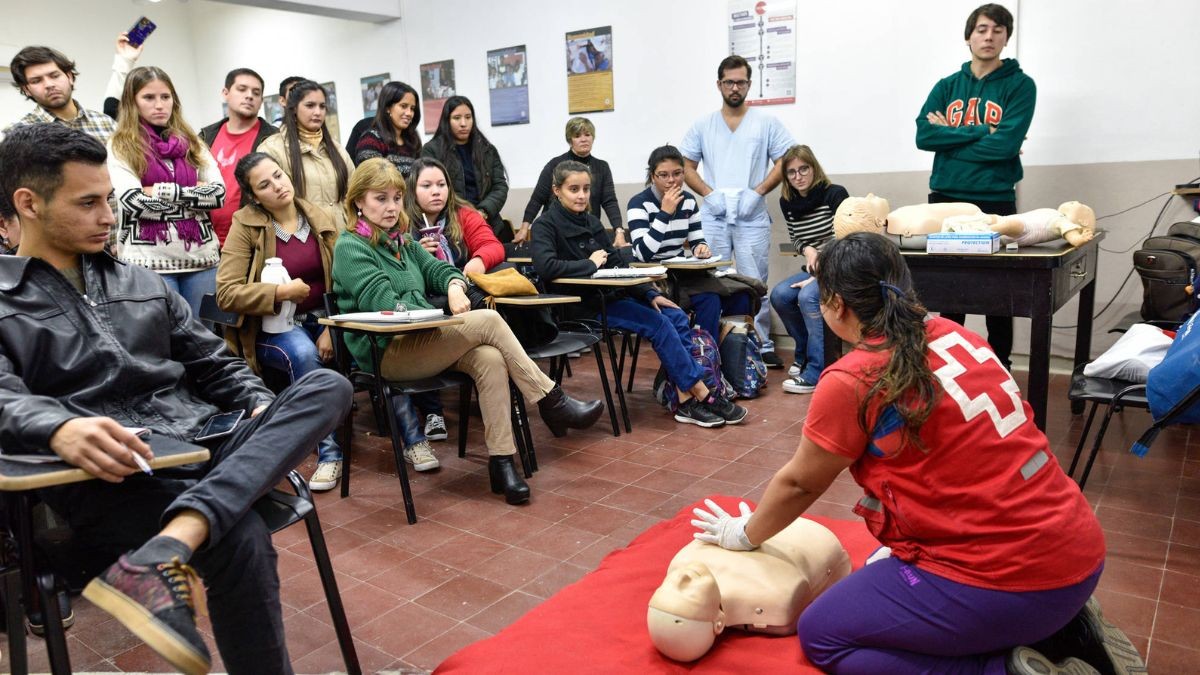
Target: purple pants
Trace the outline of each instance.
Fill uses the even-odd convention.
[[[1068,587],[1044,591],[1008,592],[978,588],[946,579],[892,557],[862,568],[833,585],[804,611],[797,626],[804,653],[815,666],[828,673],[916,673],[1004,675],[1007,650],[1045,639],[1067,624],[1084,606],[1099,580],[1103,566],[1083,581]]]

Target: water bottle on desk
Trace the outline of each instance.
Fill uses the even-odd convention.
[[[284,333],[290,331],[292,327],[296,306],[293,301],[284,301],[280,303],[280,310],[277,314],[264,316],[261,325],[261,330],[266,333],[275,334]],[[291,282],[291,277],[279,257],[266,259],[260,282],[278,285],[282,285]]]

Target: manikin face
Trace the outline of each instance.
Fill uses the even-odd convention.
[[[656,591],[650,605],[664,611],[684,618],[705,621],[716,621],[720,612],[720,592],[716,581],[708,567],[701,563],[691,563],[669,572],[660,588]]]
[[[684,170],[682,164],[673,160],[666,160],[659,163],[655,168],[651,176],[652,183],[660,193],[664,193],[682,184],[683,182]]]
[[[445,174],[436,167],[426,167],[420,173],[415,181],[414,192],[416,202],[421,211],[432,217],[438,215],[445,207],[448,196],[448,186]]]
[[[403,131],[409,127],[414,117],[416,109],[416,97],[410,93],[405,93],[400,100],[391,106],[388,110],[388,115],[395,130]]]
[[[274,213],[284,209],[293,203],[294,195],[293,185],[289,177],[279,166],[276,162],[270,159],[264,159],[255,165],[249,172],[247,178],[252,189],[254,198],[269,212]]]
[[[1009,37],[1005,28],[984,15],[979,15],[975,27],[967,43],[973,58],[979,61],[993,61],[998,59]]]
[[[594,135],[588,132],[584,132],[571,139],[571,150],[576,156],[583,157],[589,156],[591,152],[594,139]]]
[[[135,100],[139,115],[142,120],[152,125],[163,127],[169,123],[175,103],[169,87],[161,80],[151,80],[136,93]]]
[[[591,188],[591,180],[589,174],[581,171],[577,171],[566,176],[561,185],[553,187],[553,192],[565,208],[574,213],[584,213],[589,208]]]
[[[297,119],[299,126],[310,133],[314,133],[320,130],[324,123],[326,115],[326,99],[324,93],[319,90],[315,90],[305,95],[300,101],[297,107]]]
[[[263,85],[259,80],[250,75],[240,75],[235,78],[232,88],[222,89],[222,95],[228,107],[230,115],[235,115],[242,118],[249,119],[257,116],[261,107],[263,96]]]
[[[28,83],[21,91],[33,99],[39,106],[48,110],[57,110],[69,105],[72,97],[74,80],[72,76],[64,72],[53,62],[31,65],[25,69],[25,77]]]
[[[802,195],[806,195],[811,188],[813,183],[813,174],[812,167],[801,159],[798,158],[790,160],[784,170],[786,179],[792,188]]]
[[[879,197],[870,192],[864,200],[868,210],[875,219],[881,222],[886,220],[890,211],[890,207],[888,202],[885,198]]]
[[[744,103],[751,84],[748,69],[743,67],[725,69],[722,79],[716,83],[726,105],[732,108],[740,107]]]
[[[469,140],[474,124],[473,114],[467,105],[463,104],[458,106],[451,112],[450,121],[450,127],[456,143],[460,144],[464,144]]]
[[[23,236],[29,239],[35,238],[47,249],[64,257],[101,252],[108,241],[110,229],[116,221],[108,202],[108,195],[113,191],[106,164],[92,165],[79,162],[68,162],[63,166],[62,184],[48,201],[25,187],[14,192],[14,203],[25,228]]]
[[[403,208],[403,190],[396,188],[388,188],[384,190],[368,190],[361,199],[356,200],[355,205],[362,213],[362,217],[369,223],[386,231],[394,227],[399,219],[399,215]]]

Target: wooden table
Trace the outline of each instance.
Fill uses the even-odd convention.
[[[438,318],[398,323],[340,321],[329,318],[319,318],[319,324],[345,331],[376,337],[396,336],[405,333],[422,331],[465,323],[461,317],[453,316],[445,316]],[[394,415],[390,409],[385,412],[391,434],[406,515],[409,524],[416,523],[416,514],[405,461],[400,450],[394,450],[401,436]],[[373,383],[376,389],[375,394],[379,402],[387,402],[391,399],[387,394],[387,385],[381,373],[381,365],[383,352],[376,339],[369,339],[373,364]],[[343,496],[348,495],[349,464],[349,457],[345,456],[342,491]]]
[[[512,256],[514,257],[509,257],[505,260],[516,265],[523,265],[532,264],[532,257],[524,256]]]
[[[630,263],[630,268],[649,268],[661,266],[669,270],[709,270],[731,266],[734,264],[732,260],[725,259],[713,261],[709,261],[702,259],[697,259],[693,262],[636,262]]]
[[[35,570],[31,512],[32,490],[96,479],[90,473],[62,462],[32,464],[5,459],[0,454],[0,491],[13,526],[16,541],[17,565],[7,558],[0,573],[4,578],[4,592],[11,600],[24,596],[31,611],[40,600],[45,630],[45,637],[51,673],[71,673],[65,633],[62,626],[53,574],[49,572],[38,575]],[[161,435],[152,434],[148,439],[155,456],[149,463],[153,470],[206,461],[211,457],[208,449]],[[12,673],[25,673],[28,669],[24,618],[18,602],[9,600],[7,613],[9,661]]]
[[[1076,248],[1062,240],[1022,249],[1013,253],[1002,252],[990,255],[931,254],[920,251],[902,251],[920,299],[929,310],[939,312],[1029,317],[1032,322],[1028,384],[1026,397],[1033,408],[1036,426],[1045,431],[1050,361],[1050,345],[1053,314],[1075,295],[1079,294],[1074,361],[1076,367],[1089,362],[1099,247],[1105,233],[1099,230],[1092,240]]]
[[[532,306],[540,306],[579,303],[581,301],[581,297],[573,295],[551,294],[537,294],[539,295],[525,296],[492,297],[492,301],[497,305],[523,307]]]
[[[598,293],[600,301],[601,328],[608,348],[610,364],[626,433],[632,432],[622,381],[622,368],[619,364],[611,333],[608,326],[605,293]],[[553,280],[551,284],[570,285],[590,287],[626,288],[665,279],[665,275],[651,276],[602,278],[561,278]],[[620,435],[618,430],[614,435]]]

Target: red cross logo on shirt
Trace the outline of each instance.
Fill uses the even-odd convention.
[[[944,365],[934,371],[946,392],[959,406],[965,418],[968,422],[984,412],[988,415],[1002,439],[1026,421],[1026,416],[1022,405],[1018,386],[988,347],[974,347],[960,334],[953,331],[929,343],[929,348],[944,361]],[[987,382],[1000,381],[1000,389],[1007,397],[993,398],[994,389],[990,387],[976,392],[968,392],[964,386],[975,378],[958,378],[969,371],[979,375]],[[1006,412],[1001,412],[1002,405]]]

